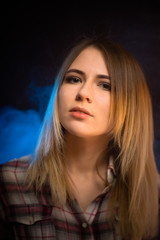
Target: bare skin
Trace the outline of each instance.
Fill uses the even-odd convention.
[[[103,138],[88,139],[78,138],[72,135],[67,137],[67,141],[65,151],[65,157],[68,167],[68,171],[72,181],[72,186],[75,198],[76,198],[84,212],[93,199],[97,198],[95,197],[100,194],[106,186],[103,180],[106,180],[106,165],[105,144],[106,140],[103,140],[103,144],[96,144]],[[96,168],[96,164],[98,164],[98,169],[99,173],[103,179],[102,180],[98,174]],[[67,146],[72,146],[72,148],[68,148]]]

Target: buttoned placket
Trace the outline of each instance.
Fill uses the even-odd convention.
[[[74,203],[72,206],[72,210],[74,213],[76,220],[79,224],[81,226],[81,230],[82,236],[87,234],[87,239],[92,240],[94,240],[94,233],[92,224],[94,221],[98,210],[101,202],[103,198],[108,190],[107,186],[100,195],[96,197],[96,199],[92,201],[85,211],[85,212],[82,210],[77,200],[75,199]]]

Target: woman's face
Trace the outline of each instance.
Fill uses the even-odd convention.
[[[83,50],[78,56],[72,63],[66,73],[64,79],[63,83],[59,91],[58,100],[59,118],[62,125],[68,133],[81,137],[85,137],[85,138],[103,135],[107,134],[108,128],[108,123],[110,111],[110,83],[109,76],[107,68],[104,57],[101,51],[92,46],[90,46]]]

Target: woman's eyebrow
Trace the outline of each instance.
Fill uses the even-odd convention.
[[[99,74],[96,76],[99,78],[106,79],[110,80],[111,79],[109,75]]]
[[[65,72],[68,73],[72,72],[77,73],[81,75],[85,76],[85,73],[83,71],[76,69],[70,69],[67,71]]]
[[[85,73],[83,71],[76,69],[69,69],[66,73],[66,74],[72,72],[80,74],[84,76],[85,76]],[[110,76],[109,75],[99,74],[95,77],[105,79],[109,79],[110,81]]]

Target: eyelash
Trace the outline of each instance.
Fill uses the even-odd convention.
[[[76,77],[66,77],[65,81],[68,83],[75,84],[76,84],[80,82],[82,82],[82,80],[80,78]],[[111,91],[111,84],[107,82],[99,82],[98,85],[99,86],[104,90],[107,91]]]
[[[77,77],[67,77],[66,80],[67,83],[69,83],[73,84],[79,82],[83,82]],[[77,82],[73,82],[73,80],[79,80]]]
[[[101,82],[97,85],[102,86],[102,85],[106,87],[102,87],[102,89],[106,90],[107,92],[107,90],[110,91],[111,91],[111,84],[106,82]]]

